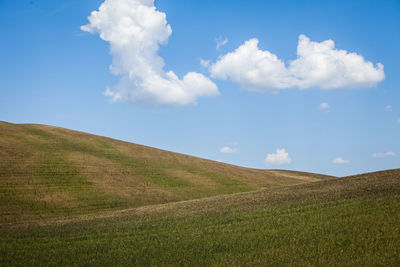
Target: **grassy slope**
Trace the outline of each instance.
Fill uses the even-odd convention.
[[[46,219],[52,217],[82,215],[129,208],[235,193],[321,180],[328,176],[307,173],[273,170],[261,170],[244,168],[120,141],[61,128],[41,125],[15,124],[0,122],[0,224]]]
[[[0,265],[45,265],[49,264],[112,265],[186,265],[190,266],[199,265],[267,265],[271,266],[282,265],[305,265],[400,266],[400,169],[348,177],[324,180],[317,182],[262,190],[253,192],[213,197],[130,209],[123,212],[108,213],[107,217],[91,218],[61,222],[49,221],[43,226],[34,225],[6,226],[0,227]]]

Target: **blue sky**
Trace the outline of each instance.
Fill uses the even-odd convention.
[[[400,66],[400,52],[400,1],[172,1],[156,0],[154,9],[150,0],[118,0],[108,1],[110,6],[128,1],[132,12],[116,15],[114,20],[99,15],[99,21],[88,21],[91,12],[99,9],[102,0],[47,1],[43,0],[0,0],[0,82],[0,120],[17,123],[38,123],[60,126],[187,154],[254,168],[275,168],[308,171],[342,176],[376,170],[400,167]],[[133,30],[124,35],[129,26],[115,21],[128,14],[139,23],[146,22],[139,37]],[[320,52],[321,48],[332,64],[321,75]],[[297,51],[300,35],[305,35],[303,56],[299,57]],[[143,15],[138,8],[142,6],[151,8]],[[310,78],[308,71],[316,66],[315,75]],[[217,41],[227,40],[217,50]],[[333,40],[335,48],[330,47],[326,40]],[[172,79],[167,73],[171,70],[177,77]],[[340,54],[337,50],[345,50],[347,54]],[[105,40],[98,35],[103,31]],[[384,64],[381,71],[377,63]],[[113,64],[114,74],[109,70]]]

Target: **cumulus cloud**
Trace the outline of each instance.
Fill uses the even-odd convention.
[[[291,77],[283,62],[275,55],[267,51],[263,51],[258,48],[258,39],[250,39],[240,46],[234,51],[223,56],[215,63],[210,68],[211,76],[215,78],[226,80],[229,79],[240,84],[244,88],[256,91],[275,90],[290,87],[293,82]]]
[[[349,160],[346,160],[341,157],[339,157],[335,159],[332,161],[334,164],[345,164],[349,163]]]
[[[267,155],[264,161],[266,164],[275,165],[291,164],[291,159],[285,149],[276,149],[276,153],[268,154]]]
[[[220,150],[220,153],[231,154],[235,154],[239,153],[239,150],[237,148],[233,148],[228,146],[224,146],[226,147],[222,147]]]
[[[374,158],[384,158],[392,156],[395,156],[395,153],[393,152],[388,151],[390,152],[383,152],[373,153],[372,156]]]
[[[333,40],[328,40],[321,42],[314,42],[304,35],[300,35],[297,48],[297,58],[289,62],[287,65],[274,54],[266,50],[261,50],[258,45],[259,41],[256,39],[250,39],[233,51],[219,58],[217,62],[210,66],[210,70],[212,77],[224,80],[231,80],[238,83],[245,89],[262,92],[267,91],[275,92],[281,89],[296,87],[303,89],[315,87],[327,90],[329,89],[346,88],[372,87],[385,78],[383,66],[380,62],[375,66],[370,62],[364,60],[362,56],[355,53],[351,53],[344,50],[336,49]]]
[[[385,78],[382,64],[378,63],[376,67],[370,62],[365,61],[363,57],[355,53],[350,53],[345,50],[341,50],[335,49],[335,45],[333,40],[328,40],[321,42],[312,42],[309,38],[304,35],[300,35],[297,50],[298,58],[290,63],[289,70],[297,79],[296,83],[301,88],[319,87],[324,89],[367,87],[374,86]]]
[[[228,40],[225,36],[225,38],[221,36],[219,36],[219,37],[215,39],[216,45],[216,50],[219,50],[220,48],[228,43]]]
[[[392,111],[392,106],[391,105],[387,105],[385,108],[386,111]]]
[[[318,109],[322,110],[326,112],[329,112],[330,111],[330,107],[328,103],[324,102],[322,103],[318,106]]]
[[[89,24],[81,26],[81,30],[92,33],[98,33],[101,39],[110,43],[110,49],[113,60],[109,70],[115,75],[120,76],[120,82],[112,89],[107,89],[105,95],[109,96],[115,101],[125,101],[138,103],[155,104],[185,105],[196,103],[197,98],[203,96],[215,96],[219,94],[218,87],[209,79],[200,73],[189,72],[181,79],[172,71],[163,71],[164,61],[158,54],[159,45],[166,44],[172,32],[171,28],[166,19],[166,14],[157,10],[152,0],[105,0],[100,6],[98,11],[93,11],[88,18]]]

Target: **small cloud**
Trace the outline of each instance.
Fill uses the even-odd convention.
[[[334,164],[345,164],[349,163],[349,160],[346,160],[340,157],[337,158],[332,161]]]
[[[210,60],[208,60],[200,59],[200,65],[204,68],[208,68],[210,64]]]
[[[319,111],[320,110],[324,110],[322,111],[328,112],[330,111],[330,107],[328,103],[324,102],[322,103],[318,106]]]
[[[216,45],[216,50],[219,50],[220,48],[228,43],[228,39],[225,37],[219,36],[219,37],[215,39]]]
[[[397,124],[398,122],[400,125],[400,116],[397,120]]]
[[[392,111],[392,106],[391,105],[387,105],[385,108],[386,111]]]
[[[267,155],[264,161],[266,164],[275,165],[289,164],[291,163],[291,159],[285,149],[276,149],[276,153],[268,154]]]
[[[379,152],[377,153],[373,153],[372,156],[374,158],[385,158],[391,156],[395,156],[395,153],[393,152]]]
[[[231,154],[235,154],[239,153],[239,150],[236,148],[232,148],[228,146],[224,146],[226,147],[222,147],[219,151],[221,152],[219,153]]]

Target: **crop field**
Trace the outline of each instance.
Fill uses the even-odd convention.
[[[33,125],[20,125],[0,123],[0,192],[1,196],[0,247],[0,266],[72,265],[99,266],[119,265],[148,266],[330,266],[400,266],[400,169],[390,170],[339,178],[307,173],[272,170],[254,170],[206,160],[54,127]]]

